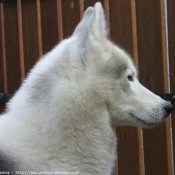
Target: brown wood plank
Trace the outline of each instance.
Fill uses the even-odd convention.
[[[38,28],[37,13],[37,9],[36,0],[30,1],[32,0],[26,0],[24,1],[20,1],[22,2],[21,7],[22,5],[22,20],[23,38],[24,51],[25,65],[25,73],[26,75],[40,57],[39,52],[39,47]]]
[[[4,19],[5,39],[5,43],[6,55],[7,75],[7,89],[8,93],[14,93],[19,87],[21,83],[21,79],[20,62],[19,43],[18,24],[18,17],[17,6],[17,2],[18,1],[14,0],[7,3],[4,3]]]
[[[170,89],[171,93],[175,93],[175,61],[175,1],[173,0],[169,0],[167,1],[168,9],[168,28],[169,50],[169,59],[170,73],[169,71],[170,79]],[[172,116],[172,127],[173,145],[173,156],[174,168],[175,166],[175,110],[174,110],[171,116]],[[175,105],[175,103],[172,104]]]
[[[138,68],[138,52],[137,37],[137,31],[136,16],[136,9],[135,0],[132,0],[131,3],[131,11],[132,27],[132,33],[133,49],[133,54],[132,54],[134,62],[137,68]],[[139,78],[139,75],[138,76]]]
[[[162,47],[163,65],[164,83],[164,90],[165,92],[169,92],[170,85],[169,84],[169,76],[168,63],[169,65],[168,54],[167,41],[168,39],[166,35],[166,18],[165,14],[167,9],[166,8],[165,2],[164,0],[160,0],[161,19],[161,23],[162,41]],[[172,142],[171,138],[172,140],[171,131],[172,133],[171,127],[171,123],[170,125],[171,120],[170,117],[166,119],[166,135],[167,153],[167,161],[168,171],[168,175],[172,175],[173,173],[173,168],[172,155],[173,153],[171,144]]]
[[[40,1],[41,5],[41,18],[42,36],[42,40],[43,54],[51,50],[58,42],[58,23],[57,4],[57,0],[51,0],[53,1],[46,0],[42,0]]]
[[[25,73],[24,58],[24,54],[23,39],[23,35],[22,20],[22,11],[21,4],[21,0],[17,0],[17,4],[18,20],[18,26],[19,42],[19,46],[20,62],[21,78],[21,80],[24,80],[25,78]]]
[[[4,22],[3,17],[3,4],[0,4],[0,93],[4,92],[5,91],[4,86],[4,71],[3,64],[4,66],[3,61],[4,63],[3,54],[3,44],[4,44],[3,42],[2,35],[4,35],[3,31],[2,27],[3,29],[3,20]],[[5,104],[0,103],[0,113],[3,112],[5,106],[3,105]]]
[[[61,0],[57,0],[57,7],[58,21],[58,41],[61,41],[63,38],[63,33],[62,18],[62,9]]]
[[[6,55],[5,40],[5,36],[4,21],[4,7],[2,3],[0,7],[1,9],[1,33],[2,31],[1,35],[2,39],[1,37],[2,41],[1,39],[2,43],[2,56],[3,72],[3,77],[4,83],[3,81],[4,87],[4,92],[7,92],[7,70],[6,59]]]
[[[84,12],[84,0],[79,0],[80,14],[80,18],[82,19]]]
[[[125,49],[130,55],[135,57],[134,60],[138,65],[137,54],[137,43],[136,32],[135,9],[135,4],[132,3],[134,2],[128,1],[122,1],[124,0],[117,1],[109,0],[110,16],[110,23],[111,39],[121,47]],[[118,156],[118,175],[130,174],[139,175],[143,174],[143,162],[142,151],[141,130],[134,127],[118,127],[117,130],[118,144],[117,148]]]
[[[80,21],[81,17],[80,16],[80,5],[79,1],[75,0],[62,0],[62,11],[63,27],[63,38],[66,38],[70,36],[73,32],[75,28]]]
[[[41,19],[41,7],[40,0],[36,0],[37,8],[37,16],[38,30],[38,41],[39,51],[39,55],[41,58],[43,54],[42,39],[42,34]]]
[[[138,40],[138,49],[140,80],[146,87],[155,92],[168,92],[167,85],[167,73],[165,67],[166,61],[165,48],[162,47],[166,45],[165,42],[164,35],[162,30],[165,30],[162,21],[162,16],[164,19],[164,15],[162,9],[163,1],[159,0],[154,1],[150,0],[136,0],[136,13]],[[166,138],[170,136],[168,121],[164,123],[155,128],[147,130],[145,128],[143,131],[144,155],[145,169],[145,174],[163,175],[167,175],[172,173],[169,163],[171,163],[170,156],[170,147],[169,142],[170,138]]]
[[[107,25],[108,29],[110,25],[109,14],[109,0],[104,0],[104,6],[106,18]]]
[[[118,45],[126,50],[129,54],[133,56],[133,44],[132,27],[131,8],[131,2],[129,1],[125,1],[119,0],[117,1],[109,0],[110,14],[110,28],[111,40],[115,42]]]
[[[130,175],[128,174],[140,175],[144,174],[143,166],[143,162],[142,158],[144,157],[140,157],[142,152],[140,146],[142,146],[141,143],[140,137],[138,132],[139,132],[137,128],[133,127],[117,127],[118,146],[117,145],[118,159],[118,175]]]

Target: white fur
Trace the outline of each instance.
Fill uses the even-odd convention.
[[[7,112],[2,115],[0,119],[0,151],[4,153],[14,160],[19,170],[24,171],[65,171],[78,172],[82,175],[111,175],[115,158],[116,138],[112,128],[121,125],[127,125],[147,127],[157,124],[162,121],[166,115],[163,108],[167,103],[149,91],[140,84],[136,77],[136,70],[129,56],[121,49],[113,44],[107,37],[107,33],[104,13],[100,3],[96,3],[94,8],[91,7],[87,9],[83,18],[71,37],[63,41],[41,59],[31,71],[22,85],[8,105]],[[131,74],[134,81],[129,81],[127,77]]]

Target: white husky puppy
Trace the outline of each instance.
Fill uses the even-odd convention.
[[[45,174],[52,172],[59,173],[64,172],[85,175],[110,175],[114,166],[116,143],[116,137],[113,131],[113,127],[126,125],[144,127],[151,127],[163,121],[172,111],[172,105],[155,95],[140,84],[137,79],[137,72],[129,55],[124,51],[112,43],[107,37],[106,25],[104,12],[100,3],[96,3],[94,7],[89,7],[86,11],[81,21],[70,38],[64,40],[42,58],[31,71],[27,78],[8,105],[7,111],[0,117],[0,155],[1,171],[7,171],[18,174],[30,174],[34,172]]]

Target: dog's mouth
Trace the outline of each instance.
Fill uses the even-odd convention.
[[[130,114],[131,116],[144,125],[146,126],[144,127],[153,127],[157,125],[163,121],[155,122],[149,122],[142,119],[132,114]]]

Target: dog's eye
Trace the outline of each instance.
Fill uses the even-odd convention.
[[[132,75],[128,75],[128,77],[127,77],[129,81],[133,81],[133,76]]]

